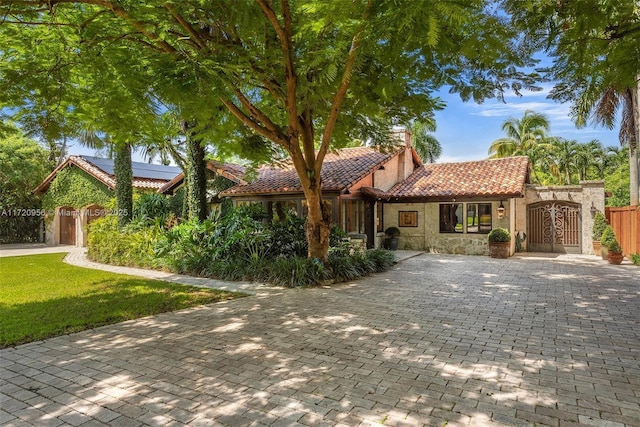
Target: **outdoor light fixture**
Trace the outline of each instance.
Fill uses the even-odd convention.
[[[594,217],[595,217],[595,215],[598,211],[598,210],[595,206],[593,201],[592,200],[592,205],[590,209],[591,216]]]
[[[498,218],[500,219],[504,218],[505,212],[506,210],[503,204],[503,203],[502,199],[500,202],[500,206],[497,208]]]

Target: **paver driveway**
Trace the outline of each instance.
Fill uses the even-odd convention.
[[[320,425],[506,425],[590,425],[599,426],[640,425],[640,276],[638,268],[609,266],[593,257],[561,257],[557,259],[517,258],[496,261],[486,257],[423,255],[400,263],[394,270],[353,283],[324,288],[285,290],[133,321],[0,351],[2,397],[0,419],[2,425]]]

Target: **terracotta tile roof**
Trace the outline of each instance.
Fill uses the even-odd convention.
[[[325,158],[321,174],[323,191],[343,191],[371,173],[394,156],[402,147],[398,147],[384,152],[374,147],[363,147],[347,148],[328,153]],[[281,167],[263,167],[259,169],[257,179],[251,183],[236,185],[220,194],[223,196],[256,195],[278,193],[298,193],[303,191],[297,174],[291,162],[289,161]]]
[[[237,183],[247,183],[244,180],[246,172],[246,168],[240,165],[229,163],[225,163],[214,160],[207,161],[206,167],[210,170],[225,177],[230,180]],[[169,194],[173,194],[184,182],[184,173],[182,172],[158,189],[158,193]]]
[[[69,166],[76,166],[106,185],[109,189],[114,189],[116,183],[113,171],[113,160],[97,158],[90,156],[82,156],[72,155],[54,169],[33,192],[37,194],[46,192],[60,170]],[[169,181],[169,177],[172,177],[180,173],[180,169],[172,166],[152,165],[140,162],[132,162],[133,174],[133,187],[141,189],[153,189],[157,190]]]
[[[402,199],[437,199],[495,197],[516,197],[524,194],[524,187],[528,180],[528,157],[524,156],[454,163],[428,164],[416,169],[413,174],[404,181],[397,184],[386,193],[372,192],[376,198]]]

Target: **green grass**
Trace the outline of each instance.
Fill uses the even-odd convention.
[[[72,266],[62,262],[65,254],[56,253],[40,255],[0,258],[0,348],[16,345],[164,312],[170,311],[237,298],[245,294],[193,287]]]

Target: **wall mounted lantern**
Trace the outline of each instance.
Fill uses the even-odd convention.
[[[592,200],[592,205],[590,209],[590,211],[592,218],[595,217],[595,216],[598,211],[598,210],[595,206],[593,201]]]
[[[503,204],[503,203],[502,199],[500,202],[500,206],[497,208],[498,218],[500,219],[504,218],[506,209],[505,208]]]

